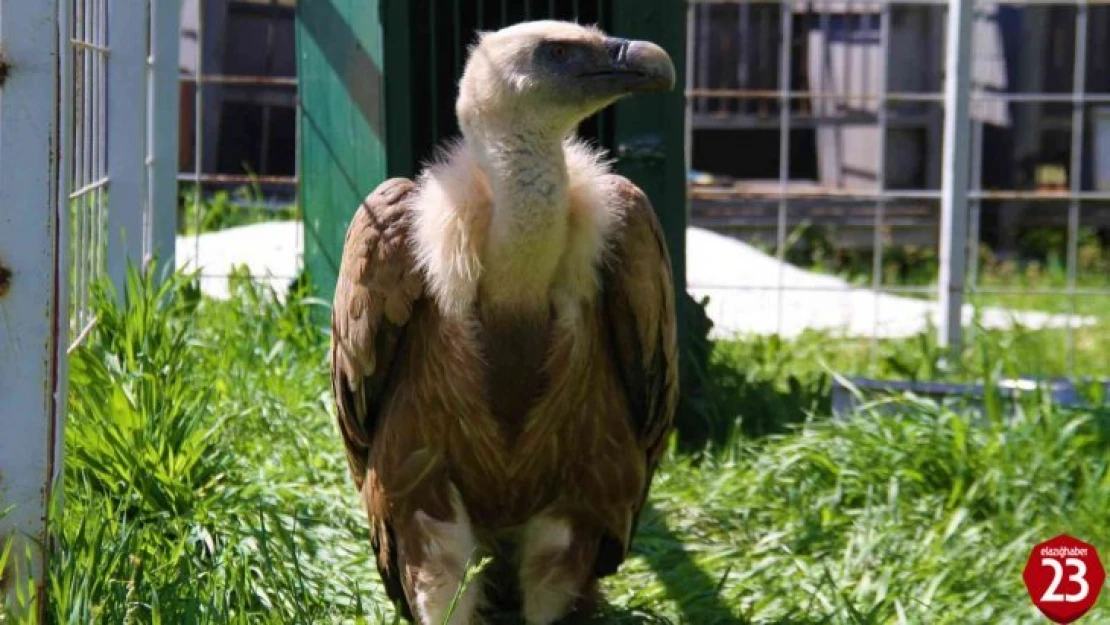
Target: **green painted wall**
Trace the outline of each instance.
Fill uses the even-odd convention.
[[[385,118],[383,102],[382,33],[378,19],[377,1],[372,0],[301,0],[297,13],[297,47],[300,106],[302,200],[305,222],[305,265],[322,296],[330,299],[334,291],[340,256],[349,219],[363,199],[382,181],[386,171]]]
[[[685,293],[685,237],[687,221],[684,120],[685,116],[684,86],[686,17],[685,3],[669,0],[628,2],[614,1],[612,32],[622,37],[649,40],[663,47],[670,55],[678,72],[676,89],[669,93],[641,95],[623,100],[616,105],[615,124],[615,139],[618,171],[640,186],[651,200],[665,232],[673,266],[676,292]],[[678,309],[680,317],[685,310],[681,305]]]

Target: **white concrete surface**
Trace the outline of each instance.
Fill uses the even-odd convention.
[[[867,288],[855,287],[838,277],[814,273],[783,263],[743,242],[699,228],[689,228],[687,236],[687,278],[690,291],[697,298],[710,296],[709,312],[716,338],[748,334],[777,334],[793,338],[809,328],[844,336],[894,338],[912,336],[927,330],[929,320],[938,318],[937,302],[882,293],[876,294]],[[286,221],[239,227],[194,237],[182,236],[177,239],[177,267],[202,267],[202,290],[211,297],[228,297],[227,276],[235,265],[246,265],[254,277],[266,280],[282,295],[299,267],[304,244],[298,222]],[[1004,329],[1019,325],[1032,329],[1094,324],[1094,319],[991,307],[980,310],[982,324],[987,328]],[[972,306],[963,307],[965,323],[972,322]],[[780,277],[787,289],[780,295],[777,291]]]
[[[848,336],[896,338],[911,336],[927,330],[929,319],[938,319],[939,305],[934,301],[874,292],[867,288],[855,287],[838,277],[809,272],[788,264],[781,264],[774,258],[745,243],[703,229],[689,228],[687,235],[687,286],[694,298],[709,297],[708,314],[715,324],[714,336],[724,337],[742,334],[780,334],[785,337],[796,337],[808,328]],[[1095,323],[1093,319],[990,307],[980,311],[982,325],[987,328],[1005,329],[1018,325],[1030,328],[1066,327],[1069,322],[1078,325]],[[970,304],[963,308],[964,323],[970,323],[974,313]],[[779,294],[780,275],[786,290]]]
[[[177,237],[175,265],[178,269],[201,270],[201,291],[213,298],[226,299],[229,295],[227,276],[231,274],[233,267],[245,265],[255,278],[269,283],[280,295],[284,295],[292,279],[296,277],[303,253],[303,238],[299,221],[282,221],[237,227],[197,236],[185,235]]]

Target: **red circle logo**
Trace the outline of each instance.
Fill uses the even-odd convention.
[[[1034,604],[1044,615],[1056,623],[1071,623],[1086,614],[1096,602],[1107,577],[1095,547],[1068,535],[1060,535],[1034,546],[1023,572],[1024,582]]]

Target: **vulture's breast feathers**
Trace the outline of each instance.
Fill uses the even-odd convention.
[[[504,279],[491,286],[491,272],[500,268],[491,265],[490,233],[494,225],[494,192],[490,181],[464,140],[454,144],[421,174],[409,204],[412,222],[410,243],[430,293],[443,315],[456,316],[473,312],[484,288],[543,288],[562,319],[571,318],[581,305],[593,302],[599,292],[601,271],[609,250],[610,239],[621,219],[620,204],[610,201],[613,190],[607,179],[611,171],[601,152],[576,139],[567,139],[563,145],[566,177],[552,193],[562,197],[565,207],[554,226],[556,235],[524,248],[507,262],[531,263],[536,270],[530,272],[526,266],[519,284],[505,284]],[[550,273],[536,267],[550,264]]]

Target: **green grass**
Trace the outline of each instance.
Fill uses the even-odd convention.
[[[301,218],[300,208],[295,204],[276,206],[268,206],[263,200],[263,196],[258,183],[231,191],[221,190],[198,200],[196,187],[188,188],[182,193],[178,213],[179,234],[192,235],[207,233],[229,228],[275,221],[297,220]]]
[[[714,346],[701,405],[702,417],[728,431],[712,449],[698,453],[671,452],[658,476],[631,559],[605,586],[609,601],[598,623],[887,623],[1038,622],[1020,575],[1033,544],[1065,531],[1094,544],[1110,559],[1110,409],[1098,407],[1064,409],[1033,397],[1005,411],[996,401],[983,421],[909,396],[896,400],[897,417],[868,413],[847,421],[826,419],[829,370],[924,378],[992,379],[1025,366],[1057,367],[1044,351],[1054,344],[1050,334],[980,335],[975,349],[955,370],[938,372],[938,350],[925,338],[883,344],[876,359],[863,348],[808,336],[796,342],[752,340]],[[154,289],[149,278],[133,275],[122,305],[106,290],[96,297],[97,328],[71,359],[69,420],[66,431],[65,502],[50,576],[51,616],[58,623],[389,623],[395,618],[374,571],[366,530],[333,424],[325,333],[311,321],[320,303],[295,292],[284,304],[263,288],[240,279],[227,303],[201,298],[183,276]],[[1087,623],[1110,621],[1110,598],[1104,596]]]

